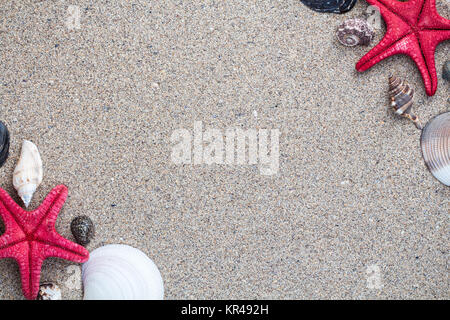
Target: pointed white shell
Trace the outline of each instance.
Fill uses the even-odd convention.
[[[142,251],[127,245],[112,244],[104,246],[96,249],[90,253],[89,259],[82,267],[82,277],[84,289],[84,300],[159,300],[163,299],[164,293],[163,281],[157,266]]]
[[[35,144],[27,140],[23,140],[22,149],[19,161],[14,171],[13,178],[13,184],[19,195],[23,201],[26,207],[28,207],[33,195],[43,178],[43,168],[41,158],[38,150]]]

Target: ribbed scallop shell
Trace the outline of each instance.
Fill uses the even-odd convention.
[[[423,157],[425,162],[433,176],[435,177],[446,186],[450,186],[450,112],[446,112],[435,117],[429,121],[422,131],[421,140],[421,145]]]
[[[150,258],[141,251],[128,245],[113,244],[98,248],[90,253],[89,259],[82,267],[82,277],[84,288],[84,300],[157,300],[163,299],[164,294],[163,281],[157,267]]]

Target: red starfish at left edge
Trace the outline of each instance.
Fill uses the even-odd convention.
[[[431,96],[435,94],[438,82],[435,63],[435,50],[439,43],[450,39],[450,20],[444,18],[439,15],[436,8],[436,0],[411,0],[404,2],[396,0],[365,0],[371,5],[378,7],[382,16],[385,21],[387,29],[386,34],[379,44],[370,51],[357,63],[356,68],[359,71],[364,71],[370,68],[379,62],[391,56],[399,54],[404,54],[412,58],[421,73],[424,83],[427,95]]]
[[[41,269],[44,260],[49,257],[56,257],[80,263],[87,262],[90,253],[83,247],[64,238],[55,231],[55,223],[58,215],[67,197],[68,191],[66,186],[59,185],[52,189],[43,202],[36,210],[30,211],[26,211],[16,204],[6,191],[0,188],[0,215],[4,222],[6,229],[5,233],[0,237],[0,258],[12,258],[16,260],[19,266],[22,282],[22,289],[24,296],[28,299],[35,299],[38,293]]]

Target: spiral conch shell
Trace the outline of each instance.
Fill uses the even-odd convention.
[[[446,112],[439,115],[430,120],[422,131],[421,140],[421,144],[423,157],[426,164],[433,176],[445,185],[450,187],[450,112]]]
[[[417,128],[422,129],[422,126],[419,121],[418,117],[411,113],[411,109],[413,104],[414,93],[414,89],[407,83],[394,75],[389,75],[389,90],[390,106],[394,109],[395,113],[399,115],[407,118],[414,122]]]
[[[155,263],[144,253],[140,250],[127,245],[115,244],[111,244],[96,249],[90,253],[89,260],[82,267],[82,277],[84,289],[84,300],[162,300],[164,296],[164,290],[162,277]]]
[[[13,184],[19,195],[27,208],[30,203],[33,195],[43,178],[43,170],[42,161],[38,150],[35,144],[27,140],[23,140],[22,149],[19,161],[14,171],[13,178]]]
[[[358,45],[362,45],[366,46],[370,43],[374,36],[374,31],[372,27],[366,20],[357,18],[345,20],[338,28],[337,31],[337,37],[340,43],[346,46],[351,47]]]

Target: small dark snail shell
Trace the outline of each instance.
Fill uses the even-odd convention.
[[[389,88],[390,106],[394,109],[395,113],[399,115],[407,118],[413,121],[417,128],[421,129],[422,127],[419,121],[418,117],[411,113],[411,108],[413,104],[414,93],[414,89],[409,86],[409,84],[392,74],[389,78]]]
[[[342,24],[338,26],[337,31],[337,37],[340,43],[346,46],[352,47],[358,45],[362,45],[367,46],[372,40],[374,36],[374,31],[371,25],[365,20],[357,18],[345,20]]]
[[[446,81],[450,81],[450,60],[448,60],[444,63],[443,70],[443,76],[442,74],[443,79],[448,80]]]
[[[84,215],[83,216],[79,216],[73,219],[71,223],[71,231],[75,238],[76,242],[83,246],[88,245],[95,234],[95,228],[93,223],[91,219]]]
[[[10,135],[8,130],[6,126],[3,122],[0,121],[0,167],[2,167],[8,157],[9,153],[10,139]]]

